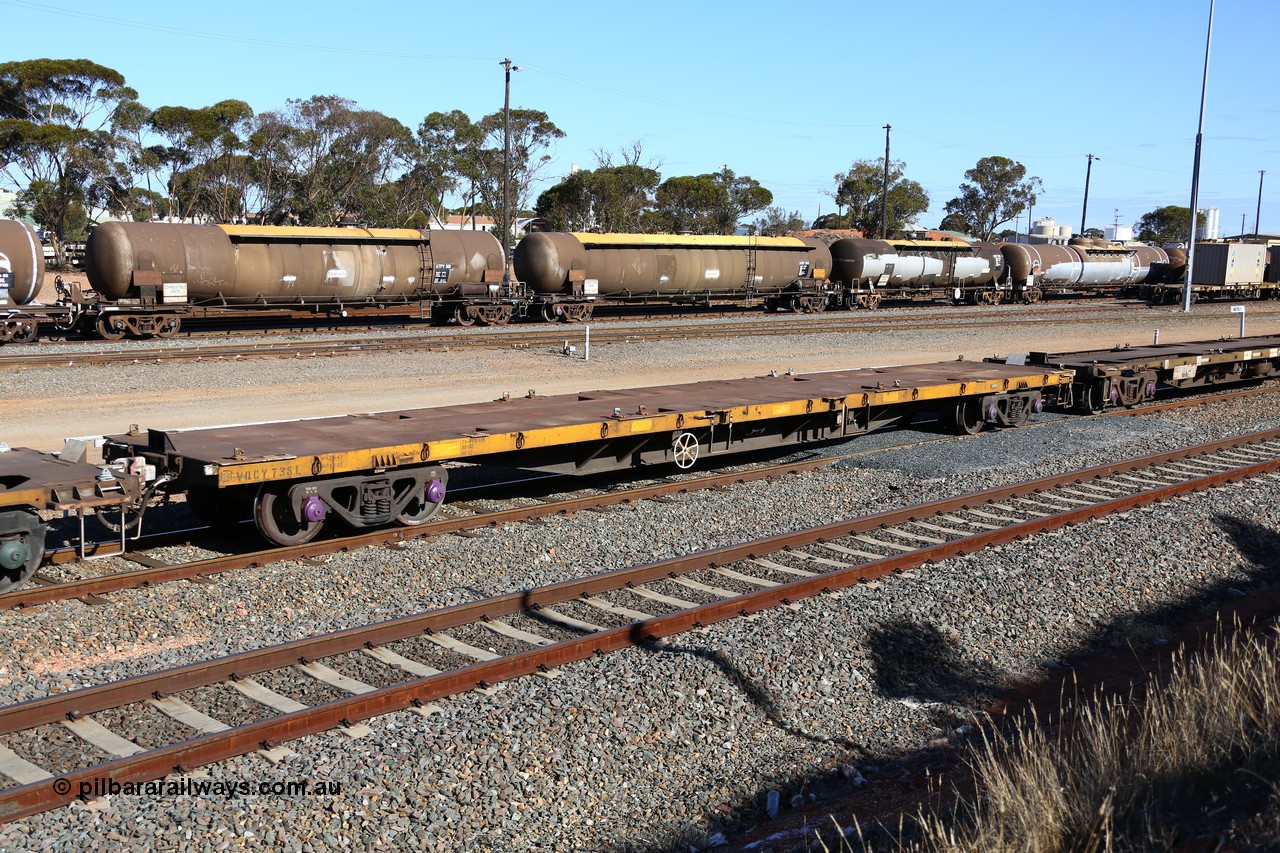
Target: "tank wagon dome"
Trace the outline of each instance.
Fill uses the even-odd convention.
[[[643,295],[726,294],[750,290],[763,292],[782,291],[798,279],[827,279],[831,266],[831,254],[821,241],[813,238],[559,232],[539,232],[526,235],[517,245],[514,256],[515,276],[541,295],[567,294],[585,282],[595,281],[598,295],[625,298]]]
[[[12,220],[0,220],[0,272],[11,273],[12,279],[6,293],[0,291],[0,303],[5,302],[4,297],[15,304],[24,305],[34,300],[42,285],[45,271],[43,249],[36,231],[25,223]]]
[[[94,230],[86,250],[86,270],[92,287],[106,298],[119,300],[133,296],[136,272],[158,271],[164,284],[183,282],[192,303],[294,303],[351,302],[416,297],[425,292],[455,292],[466,286],[483,287],[490,270],[501,270],[502,249],[496,238],[487,232],[427,231],[412,229],[321,228],[227,225],[218,226],[109,222]]]

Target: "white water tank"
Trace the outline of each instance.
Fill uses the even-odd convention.
[[[1035,221],[1031,233],[1036,236],[1041,236],[1052,237],[1057,236],[1058,228],[1056,221],[1051,217],[1045,217]]]
[[[1198,208],[1197,213],[1203,213],[1205,217],[1204,225],[1197,228],[1197,240],[1216,240],[1220,238],[1220,212],[1218,208],[1214,207],[1207,208]]]

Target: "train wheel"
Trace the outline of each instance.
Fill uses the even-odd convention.
[[[164,318],[157,324],[154,334],[160,338],[168,338],[179,332],[181,325],[181,318],[177,316],[169,316]]]
[[[985,425],[980,401],[972,399],[957,402],[953,413],[952,426],[957,433],[963,435],[975,435],[982,431]]]
[[[433,479],[425,484],[418,494],[412,499],[403,512],[396,516],[396,522],[406,526],[414,526],[421,525],[434,516],[441,506],[445,496],[445,488],[443,482],[438,479]]]
[[[1101,413],[1105,407],[1106,395],[1105,382],[1097,382],[1083,389],[1077,401],[1076,409],[1083,413],[1091,415]]]
[[[260,490],[253,505],[253,517],[259,533],[270,542],[283,546],[304,544],[314,539],[323,527],[323,503],[319,504],[318,518],[306,517],[299,519],[295,518],[289,500],[287,487],[264,485]],[[310,507],[304,506],[304,516]]]
[[[95,324],[95,328],[99,336],[105,340],[112,341],[122,340],[128,330],[124,319],[116,315],[105,314],[98,317]]]
[[[18,321],[17,325],[12,334],[10,340],[17,343],[28,343],[34,341],[37,336],[37,326],[35,322],[29,321]]]
[[[1023,291],[1020,295],[1023,302],[1027,304],[1034,304],[1039,302],[1041,298],[1041,291],[1037,288],[1031,288]]]
[[[557,311],[557,306],[553,303],[547,302],[542,304],[540,311],[541,318],[547,322],[556,322],[559,318]]]
[[[471,326],[475,324],[476,318],[467,311],[467,306],[460,305],[455,308],[453,318],[456,324],[460,326]]]
[[[878,293],[865,294],[858,297],[858,303],[867,310],[874,310],[878,308],[882,296]]]
[[[34,575],[43,559],[45,535],[45,527],[36,514],[23,510],[0,514],[0,529],[7,531],[0,535],[0,593],[7,592],[24,584]]]
[[[700,445],[696,436],[689,432],[679,432],[673,438],[673,455],[675,463],[680,469],[690,469],[695,463],[699,455]]]

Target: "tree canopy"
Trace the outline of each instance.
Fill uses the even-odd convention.
[[[1190,235],[1190,208],[1170,205],[1157,208],[1143,215],[1136,223],[1136,237],[1139,241],[1160,244],[1187,241]],[[1197,226],[1203,225],[1206,216],[1202,213],[1197,215]]]
[[[127,123],[138,120],[138,112],[129,108],[138,98],[119,72],[85,59],[38,59],[0,63],[0,162],[10,183],[18,190],[18,207],[40,222],[51,226],[60,237],[67,236],[68,216],[74,207],[87,208],[110,204],[124,207],[131,187],[127,168],[117,160],[118,136],[114,125],[118,118]]]
[[[966,181],[960,185],[960,195],[945,204],[949,224],[964,222],[966,228],[949,230],[963,230],[983,240],[990,240],[1000,226],[1014,219],[1030,204],[1034,204],[1038,193],[1043,189],[1039,177],[1026,178],[1026,168],[1020,163],[1000,155],[981,158],[974,167],[965,172]]]
[[[847,208],[847,214],[842,213],[837,219],[824,218],[824,227],[856,228],[869,236],[887,237],[903,229],[908,223],[928,209],[930,197],[918,182],[904,178],[906,164],[902,161],[889,161],[888,192],[884,193],[885,161],[882,157],[877,159],[861,159],[854,162],[849,170],[835,175],[836,189],[830,194],[842,209]],[[882,207],[887,208],[884,212],[886,221],[882,221]]]

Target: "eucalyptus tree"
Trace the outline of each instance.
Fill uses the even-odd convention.
[[[892,236],[929,208],[929,197],[921,184],[904,177],[906,164],[902,161],[889,161],[887,195],[885,191],[885,161],[882,157],[874,159],[861,159],[854,162],[848,171],[834,175],[836,187],[830,194],[839,206],[848,210],[836,219],[828,219],[825,227],[841,227],[858,229],[868,236]]]
[[[16,208],[66,238],[69,213],[76,207],[80,212],[128,194],[127,169],[117,162],[117,148],[121,145],[116,122],[135,120],[137,95],[119,72],[86,59],[45,59],[0,63],[0,166],[8,183],[18,191]]]
[[[966,181],[960,185],[960,195],[945,204],[946,213],[959,218],[948,220],[953,224],[963,220],[966,226],[963,230],[984,240],[990,240],[1002,225],[1015,219],[1030,205],[1034,204],[1043,187],[1039,177],[1026,177],[1026,168],[1020,163],[1002,156],[980,158],[974,168],[965,171]]]

